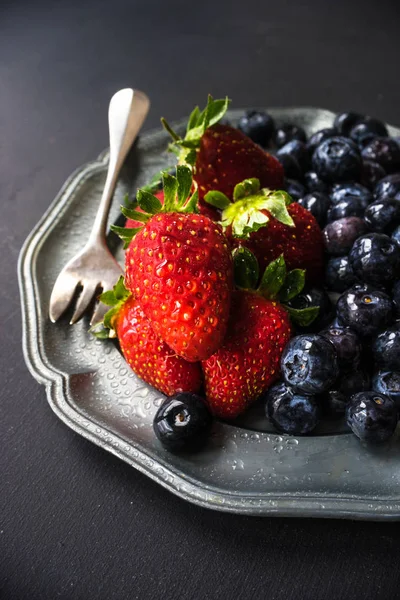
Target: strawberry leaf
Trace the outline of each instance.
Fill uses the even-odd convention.
[[[98,339],[102,340],[109,339],[110,337],[110,331],[108,328],[104,327],[103,323],[99,323],[101,324],[94,325],[89,331]]]
[[[142,189],[148,192],[152,193],[158,190],[162,187],[162,179],[163,175],[165,172],[169,172],[173,169],[175,169],[175,165],[171,165],[171,166],[165,168],[155,174],[151,179],[149,183],[141,188]],[[125,199],[126,197],[130,198],[126,194]]]
[[[151,193],[143,189],[139,189],[137,193],[137,200],[140,207],[145,213],[149,213],[152,215],[159,213],[162,207],[160,200]]]
[[[247,179],[240,183],[235,186],[233,194],[233,197],[235,201],[250,195],[254,195],[258,193],[260,189],[260,183],[259,179],[255,178],[250,178],[252,179]]]
[[[129,245],[129,244],[133,238],[142,228],[142,227],[135,228],[131,228],[116,226],[117,225],[112,225],[111,224],[110,229],[115,233],[123,240],[125,250]]]
[[[101,294],[100,298],[99,298],[102,303],[108,306],[114,306],[116,302],[116,299],[114,291],[110,290],[105,292]]]
[[[304,287],[305,283],[305,275],[306,271],[303,269],[295,269],[288,272],[282,287],[279,293],[279,298],[282,303],[287,302],[293,298],[301,292]]]
[[[251,251],[244,247],[238,247],[232,253],[234,269],[234,281],[237,286],[244,289],[255,289],[259,276],[259,267],[257,259]]]
[[[180,137],[171,127],[166,120],[162,117],[161,120],[161,122],[163,126],[173,139],[175,141],[180,141],[181,138]]]
[[[211,96],[208,96],[210,100],[207,107],[207,113],[206,128],[211,126],[215,124],[220,121],[227,111],[231,100],[227,97],[224,99],[213,100]]]
[[[200,115],[200,110],[198,106],[196,106],[190,115],[187,126],[187,132],[188,134],[189,130],[194,128],[198,123]]]
[[[167,173],[166,172],[163,176],[164,203],[164,208],[165,212],[172,212],[175,208],[177,191],[178,189],[178,183],[177,179],[173,176]]]
[[[124,277],[121,275],[118,280],[113,289],[113,292],[115,297],[117,301],[121,301],[122,300],[124,301],[128,299],[130,295],[130,293],[125,286],[124,281]]]
[[[121,211],[123,215],[127,218],[143,223],[147,223],[147,222],[151,216],[150,214],[121,206]],[[138,190],[138,196],[140,191],[141,190]]]
[[[230,200],[225,194],[221,192],[216,190],[208,191],[204,198],[204,200],[211,205],[221,210],[223,210],[231,204]]]
[[[265,270],[258,288],[258,292],[263,296],[270,299],[275,298],[282,286],[286,276],[286,266],[283,254],[268,265]]]
[[[183,206],[189,196],[192,185],[192,172],[190,168],[183,165],[178,165],[176,171],[176,176],[178,184],[177,190],[178,200],[178,205]]]
[[[197,153],[195,149],[191,149],[186,155],[185,153],[185,163],[189,165],[194,166],[196,162],[197,157]]]
[[[319,311],[319,306],[312,307],[308,307],[303,309],[295,309],[286,305],[283,305],[289,314],[293,322],[303,327],[310,325],[315,319],[318,315]]]
[[[197,209],[198,201],[198,191],[196,190],[190,198],[186,204],[182,210],[181,208],[181,212],[188,213],[198,213],[198,207]]]

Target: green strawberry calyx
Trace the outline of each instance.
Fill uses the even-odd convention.
[[[184,165],[178,165],[176,168],[176,177],[167,172],[162,172],[162,180],[164,196],[164,204],[155,196],[151,192],[144,188],[138,190],[135,200],[127,206],[121,206],[121,211],[124,216],[144,224],[136,228],[129,228],[113,225],[111,225],[111,230],[119,236],[124,242],[125,249],[134,237],[153,216],[157,214],[174,212],[187,213],[197,213],[198,195],[197,190],[192,193],[193,181],[192,172],[190,168]]]
[[[287,209],[292,200],[289,194],[282,190],[275,191],[267,189],[261,189],[260,182],[257,178],[251,178],[243,181],[235,186],[233,194],[233,203],[224,193],[217,191],[210,191],[206,194],[204,199],[213,206],[222,210],[222,218],[221,223],[224,228],[232,227],[233,236],[239,238],[248,238],[251,233],[257,231],[266,225],[270,219],[269,215],[264,213],[267,211],[277,220],[290,227],[295,227],[294,222]]]
[[[254,254],[248,249],[244,247],[238,247],[233,252],[233,260],[235,285],[239,288],[254,292],[268,299],[279,301],[287,311],[294,322],[302,326],[307,326],[313,322],[319,313],[319,307],[307,307],[303,309],[297,309],[286,304],[302,292],[305,284],[305,275],[306,273],[304,269],[295,269],[288,271],[286,265],[283,254],[271,262],[260,277],[258,261]]]
[[[179,162],[194,166],[196,161],[197,151],[200,145],[200,140],[207,129],[218,122],[225,114],[228,108],[230,102],[229,98],[215,100],[209,94],[206,107],[201,111],[197,105],[190,115],[184,137],[180,136],[168,123],[163,117],[161,120],[162,125],[171,136],[173,140],[169,145],[168,150],[174,153],[178,156]]]
[[[116,338],[115,324],[115,320],[122,307],[131,295],[124,285],[124,277],[121,275],[113,289],[102,293],[99,298],[100,302],[110,307],[103,319],[103,322],[94,326],[90,331],[99,339]]]

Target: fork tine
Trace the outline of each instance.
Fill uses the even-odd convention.
[[[49,314],[50,319],[54,323],[59,319],[69,306],[75,294],[78,282],[74,281],[69,282],[69,287],[65,283],[65,279],[62,272],[60,274],[55,283],[50,297]]]
[[[104,317],[106,313],[109,309],[110,307],[100,302],[99,301],[93,313],[92,317],[90,321],[90,326],[96,325],[101,322],[102,322]]]
[[[75,310],[71,318],[70,323],[72,325],[76,323],[81,317],[88,307],[92,300],[96,290],[96,288],[89,284],[84,286],[76,304]]]

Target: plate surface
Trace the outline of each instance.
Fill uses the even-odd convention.
[[[153,417],[163,398],[160,393],[146,385],[133,374],[112,342],[99,342],[88,331],[88,320],[84,319],[74,326],[69,326],[66,318],[54,325],[48,319],[48,305],[52,286],[60,269],[80,248],[94,219],[105,180],[108,152],[103,152],[97,160],[79,169],[69,178],[48,210],[26,241],[20,253],[19,274],[24,332],[23,345],[26,362],[33,376],[46,387],[49,404],[57,415],[74,430],[127,462],[182,498],[209,508],[245,514],[335,517],[362,519],[400,519],[400,447],[398,430],[389,445],[372,450],[364,446],[351,434],[338,430],[331,432],[322,430],[315,436],[299,438],[276,435],[269,426],[260,409],[256,407],[241,423],[234,425],[217,422],[208,446],[198,455],[178,456],[165,451],[154,436],[152,428]],[[170,156],[165,153],[168,137],[163,131],[153,131],[142,136],[131,153],[117,189],[110,218],[116,221],[123,195],[146,183],[154,173],[171,163]],[[290,121],[303,126],[308,134],[332,124],[334,114],[325,110],[310,108],[267,109],[279,122]],[[228,113],[234,123],[243,111]],[[400,129],[389,128],[391,135],[400,135]]]

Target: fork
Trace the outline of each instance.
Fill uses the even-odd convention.
[[[107,220],[119,173],[128,152],[139,132],[149,110],[150,102],[147,96],[142,92],[128,88],[117,91],[111,99],[108,112],[110,147],[108,170],[105,185],[92,229],[88,241],[81,251],[66,264],[56,279],[50,298],[49,316],[52,322],[56,322],[71,304],[80,291],[70,323],[74,325],[91,305],[95,295],[112,289],[123,271],[106,245],[106,234]],[[99,303],[92,314],[90,325],[98,324],[104,316],[107,307]]]

